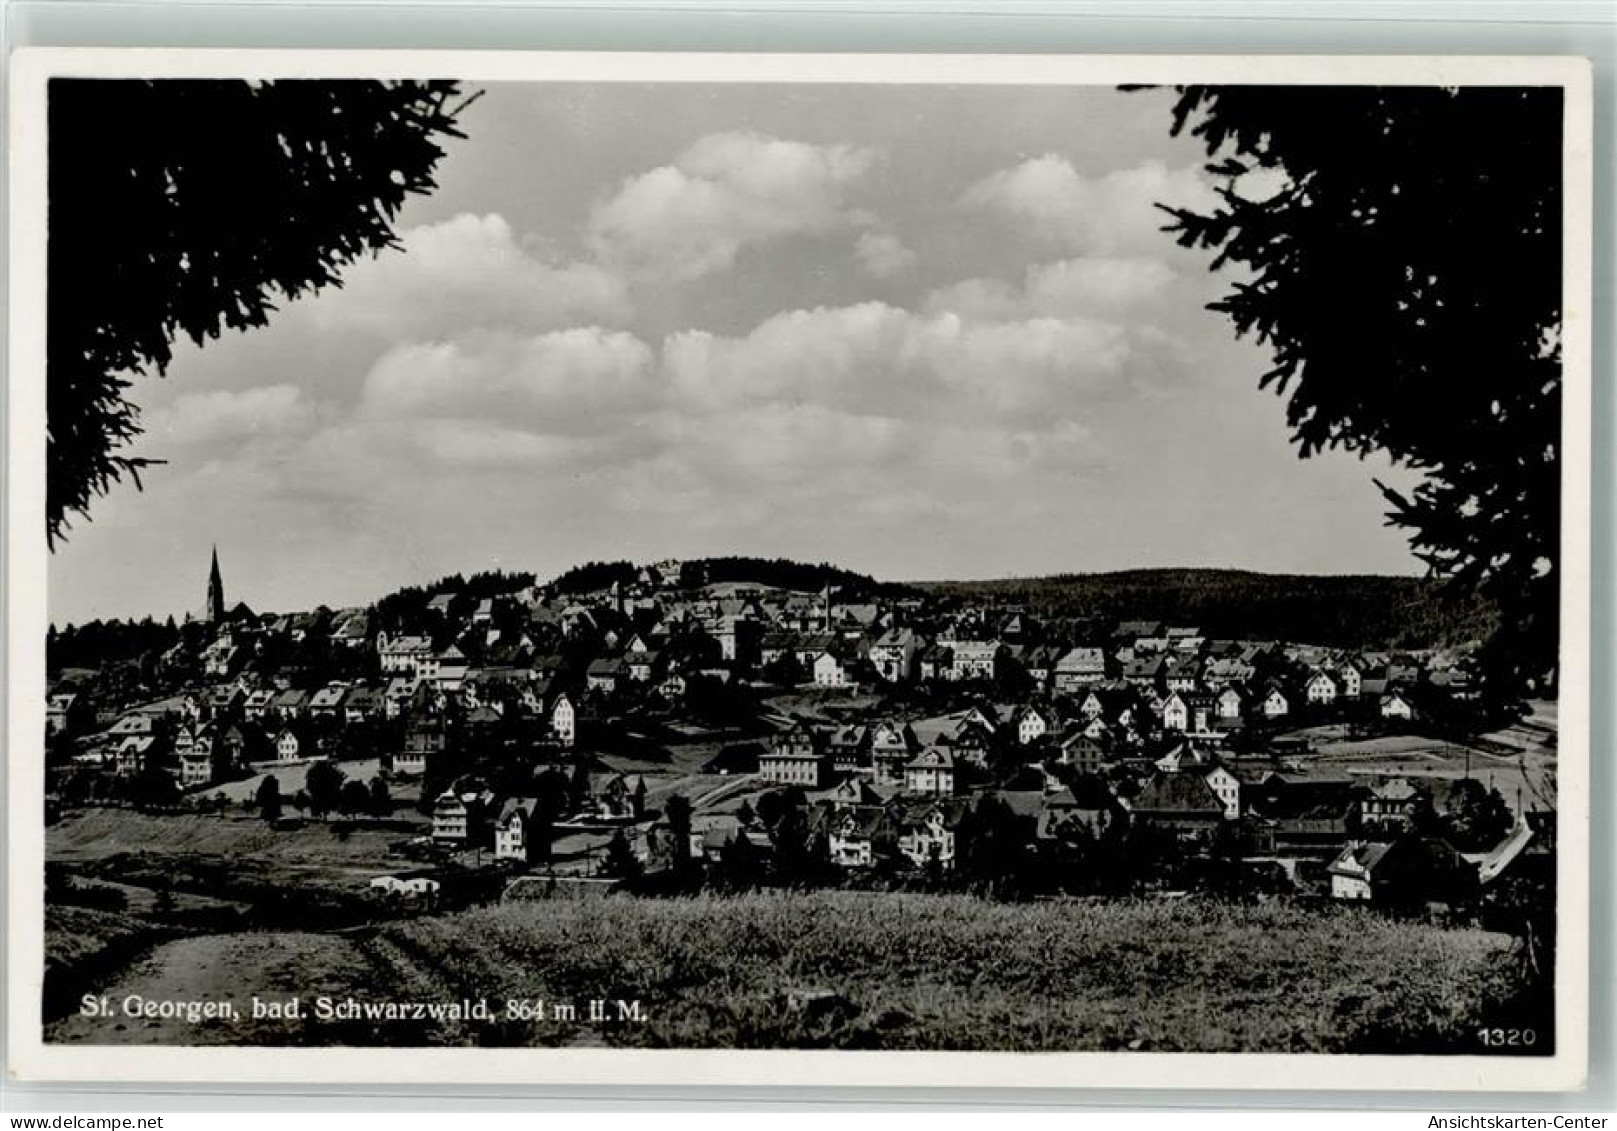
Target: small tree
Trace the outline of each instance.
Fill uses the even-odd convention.
[[[269,774],[261,783],[255,794],[256,803],[265,821],[272,823],[279,819],[282,809],[282,800],[279,782],[275,776]]]
[[[691,827],[692,806],[688,798],[679,794],[673,794],[664,806],[664,818],[668,825],[670,833],[673,838],[673,859],[675,868],[678,869],[688,862]]]
[[[343,772],[327,761],[316,761],[308,769],[305,780],[305,788],[310,798],[310,809],[314,816],[322,818],[337,808],[344,779]]]
[[[371,792],[364,783],[356,780],[349,780],[342,785],[339,795],[339,807],[344,815],[351,816],[368,811],[371,807]]]
[[[1464,851],[1483,851],[1493,847],[1508,833],[1514,821],[1509,805],[1496,789],[1489,789],[1473,779],[1463,779],[1455,783],[1444,817],[1443,830],[1457,849]]]
[[[616,878],[632,878],[641,874],[642,864],[630,846],[623,830],[619,829],[613,835],[607,846],[606,856],[601,868],[601,875]]]
[[[388,786],[380,775],[372,779],[369,789],[370,810],[376,817],[387,817],[392,815],[393,807],[391,795]]]

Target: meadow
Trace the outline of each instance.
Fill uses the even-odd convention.
[[[1515,989],[1511,942],[1503,935],[1392,920],[1354,908],[1165,901],[997,904],[966,897],[822,892],[648,900],[616,896],[515,903],[389,925],[365,945],[379,965],[434,981],[443,995],[566,1002],[639,1000],[645,1020],[595,1025],[543,1019],[505,1019],[461,1035],[468,1042],[516,1045],[587,1043],[658,1047],[1355,1052],[1475,1052],[1477,1027],[1494,1021]]]

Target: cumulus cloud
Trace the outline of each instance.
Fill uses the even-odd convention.
[[[616,428],[619,414],[640,409],[655,392],[652,350],[632,334],[591,326],[531,335],[491,332],[474,334],[446,342],[406,343],[384,352],[366,376],[361,397],[361,410],[370,417],[504,420],[539,432],[559,433]]]
[[[160,443],[199,445],[267,436],[285,435],[306,427],[315,416],[315,406],[304,398],[298,387],[288,384],[276,384],[241,390],[216,390],[182,395],[166,407],[145,414],[146,435]]]
[[[442,222],[415,227],[402,235],[402,249],[358,261],[344,272],[344,287],[309,305],[310,316],[322,327],[385,337],[432,337],[491,327],[532,332],[586,323],[621,325],[632,315],[625,280],[607,268],[593,263],[553,261],[524,243],[501,215],[464,213]]]
[[[1082,395],[1126,389],[1140,345],[1127,326],[1095,319],[1035,317],[1004,321],[977,320],[949,312],[919,313],[875,302],[851,306],[786,312],[765,320],[745,335],[729,337],[694,331],[669,336],[664,342],[663,361],[672,390],[692,403],[713,406],[774,401],[828,405],[855,413],[933,420],[947,418],[1021,422],[1071,408]]]
[[[604,261],[654,275],[691,279],[729,268],[744,247],[866,223],[869,215],[850,205],[851,191],[873,166],[874,151],[849,145],[817,145],[744,133],[712,134],[697,141],[672,163],[626,179],[613,194],[598,201],[591,211],[588,228],[590,244]]]
[[[874,277],[884,279],[900,274],[917,260],[917,255],[892,233],[867,231],[860,234],[855,246],[855,253],[865,271]]]
[[[1066,157],[1048,154],[993,173],[970,186],[959,200],[965,208],[1006,217],[1040,238],[1073,251],[1105,255],[1164,250],[1171,245],[1171,238],[1161,231],[1168,219],[1156,204],[1204,209],[1216,203],[1216,197],[1197,167],[1171,168],[1157,160],[1091,177],[1080,173]]]
[[[1178,277],[1173,268],[1151,257],[1081,257],[1030,265],[1020,286],[995,278],[970,278],[933,291],[924,302],[926,310],[983,318],[1006,319],[1039,316],[1056,317],[1137,315],[1166,296]]]

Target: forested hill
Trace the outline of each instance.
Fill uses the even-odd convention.
[[[1087,618],[1106,623],[1124,619],[1156,619],[1200,627],[1208,637],[1241,639],[1282,639],[1339,646],[1421,647],[1461,643],[1491,636],[1498,618],[1493,606],[1477,598],[1447,596],[1440,581],[1408,577],[1369,575],[1316,576],[1189,568],[1140,570],[983,581],[917,582],[914,586],[927,592],[1020,606],[1036,616]]]

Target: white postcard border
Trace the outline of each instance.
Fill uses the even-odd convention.
[[[10,145],[10,341],[7,404],[6,748],[10,831],[7,856],[7,1073],[18,1080],[307,1084],[732,1085],[1078,1088],[1554,1091],[1582,1088],[1587,1076],[1589,1012],[1590,632],[1592,434],[1592,69],[1589,60],[1554,56],[1295,56],[806,54],[26,48],[12,55]],[[1084,85],[1209,83],[1443,85],[1560,85],[1567,91],[1564,136],[1563,480],[1556,1055],[1545,1058],[1312,1054],[892,1052],[691,1050],[244,1048],[66,1046],[43,1043],[41,1017],[44,906],[43,761],[47,555],[44,538],[46,194],[45,88],[52,76],[141,77],[449,77],[471,81]]]

